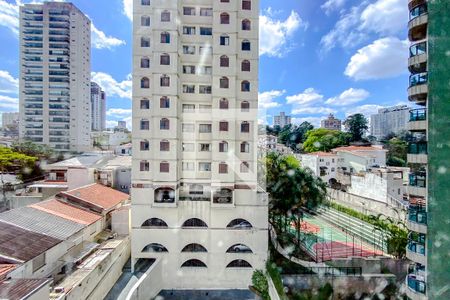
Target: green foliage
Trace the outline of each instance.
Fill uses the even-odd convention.
[[[350,135],[336,130],[331,130],[323,128],[319,128],[311,130],[306,133],[306,139],[303,145],[303,150],[308,153],[320,151],[328,151],[339,146],[348,145],[350,139]]]
[[[314,129],[314,126],[308,122],[304,122],[299,125],[287,125],[281,129],[279,126],[271,127],[267,126],[266,130],[267,134],[272,134],[278,136],[278,142],[285,145],[295,151],[300,150],[299,146],[306,141],[306,133]]]
[[[388,253],[398,258],[404,258],[406,253],[406,248],[408,237],[408,233],[404,224],[399,222],[395,223],[391,218],[381,219],[380,216],[376,217],[371,215],[366,215],[347,207],[338,204],[334,202],[329,202],[326,204],[335,209],[348,215],[359,219],[373,225],[378,228],[387,232],[388,232],[387,245]]]
[[[368,129],[368,121],[363,114],[358,113],[348,117],[344,122],[344,125],[346,129],[351,135],[351,141],[354,142],[358,141],[362,141],[365,133]]]
[[[27,155],[39,158],[40,159],[52,160],[54,158],[55,154],[53,150],[48,145],[44,145],[36,144],[32,142],[28,141],[23,141],[25,142],[21,142],[13,143],[11,147],[14,151]]]
[[[267,280],[266,276],[262,270],[256,270],[253,272],[252,279],[252,284],[255,289],[259,292],[263,300],[270,300],[268,280]]]
[[[30,176],[37,175],[32,171],[36,169],[35,163],[37,160],[37,158],[32,156],[13,151],[11,148],[1,147],[0,145],[0,172],[17,172],[21,180],[25,180]]]
[[[387,158],[387,165],[392,166],[405,167],[406,165],[407,156],[408,144],[407,142],[401,139],[395,137],[393,138],[392,138],[386,142],[386,147],[388,151]]]
[[[275,263],[268,261],[266,265],[266,268],[268,273],[271,278],[279,296],[281,300],[287,300],[288,298],[286,294],[281,275],[280,271]]]

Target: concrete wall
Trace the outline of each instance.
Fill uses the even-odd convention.
[[[46,300],[50,299],[50,292],[49,294],[50,289],[50,285],[52,282],[53,281],[48,281],[45,285],[41,286],[41,288],[33,293],[33,294],[28,296],[26,299],[29,300]]]
[[[395,283],[395,275],[388,275],[378,274],[380,275],[368,276],[344,276],[340,277],[332,276],[302,275],[283,275],[282,277],[284,285],[297,291],[312,289],[316,290],[328,283],[332,286],[335,292],[335,296],[339,294],[343,296],[355,293],[361,294],[365,292],[368,293],[381,292],[390,282]]]
[[[405,222],[407,214],[406,208],[401,208],[400,206],[396,206],[394,201],[389,198],[387,202],[382,202],[372,199],[329,188],[328,190],[328,194],[331,200],[341,205],[348,207],[365,214],[375,215],[376,216],[381,213],[386,216],[400,221]]]
[[[157,259],[150,268],[146,271],[135,285],[127,296],[127,300],[148,300],[153,298],[157,296],[158,294],[164,287],[162,271],[162,260]]]
[[[112,212],[111,215],[111,221],[112,231],[117,233],[120,235],[128,235],[130,232],[130,206],[126,206]]]
[[[349,193],[363,197],[374,199],[381,202],[387,202],[388,196],[394,197],[396,199],[401,200],[405,191],[402,179],[394,179],[393,174],[389,173],[384,173],[379,175],[371,173],[366,173],[360,176],[356,175],[351,176],[351,185],[348,189],[348,193]]]

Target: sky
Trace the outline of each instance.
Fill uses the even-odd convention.
[[[408,103],[407,94],[408,75],[407,70],[408,47],[407,32],[408,13],[406,0],[260,0],[260,69],[259,84],[260,122],[272,124],[274,115],[282,111],[292,115],[294,124],[308,121],[317,126],[328,114],[333,113],[340,118],[359,112],[368,116],[382,107]],[[107,127],[114,127],[118,120],[126,120],[131,127],[131,67],[132,0],[73,0],[72,2],[92,20],[92,45],[91,74],[92,80],[100,84],[107,94]],[[22,3],[43,2],[39,0],[0,0],[0,70],[0,112],[18,111],[18,75],[19,69],[18,8]]]

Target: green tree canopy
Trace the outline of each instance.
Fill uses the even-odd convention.
[[[53,149],[46,145],[35,144],[35,143],[28,141],[23,141],[25,142],[20,142],[14,143],[11,147],[13,151],[41,159],[45,159],[50,160],[55,155]]]
[[[363,115],[359,113],[358,113],[348,117],[344,122],[344,125],[346,129],[351,135],[351,141],[355,142],[358,141],[362,141],[365,133],[368,129],[368,122],[367,118]]]
[[[28,155],[16,152],[9,148],[4,147],[0,147],[0,172],[6,172],[19,171],[19,175],[29,172],[35,167],[35,163],[37,159],[36,157],[28,156]]]
[[[306,136],[306,140],[303,145],[303,150],[308,153],[320,151],[325,151],[327,152],[336,147],[350,144],[349,143],[350,135],[336,130],[331,130],[323,128],[318,128],[307,132]]]

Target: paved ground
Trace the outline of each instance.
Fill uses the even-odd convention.
[[[317,216],[304,213],[302,228],[314,228],[314,230],[308,230],[308,233],[302,233],[300,238],[305,249],[315,261],[320,262],[327,261],[335,258],[344,258],[354,256],[361,256],[366,257],[378,255],[382,255],[382,252],[363,242],[352,235],[345,233],[338,228],[328,223],[324,220]],[[293,234],[296,235],[295,226],[294,224],[290,229]]]
[[[248,290],[163,290],[154,300],[254,300],[259,299],[255,294]]]

